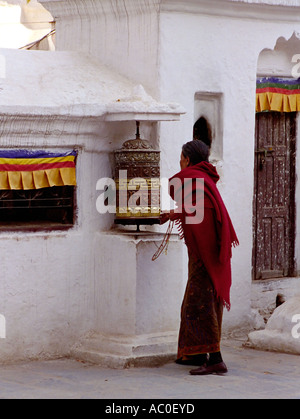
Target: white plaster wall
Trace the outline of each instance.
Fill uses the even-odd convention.
[[[93,288],[93,279],[90,274],[92,250],[87,237],[83,234],[75,231],[61,234],[29,234],[1,235],[0,239],[2,252],[1,299],[1,313],[6,317],[6,339],[0,342],[0,362],[29,358],[56,356],[68,353],[69,343],[75,340],[85,329],[91,325],[92,312],[91,295],[89,289]]]
[[[0,312],[6,317],[6,339],[0,340],[0,362],[29,358],[61,356],[68,353],[71,343],[76,341],[88,329],[93,327],[93,314],[94,308],[93,291],[95,287],[95,278],[93,274],[94,258],[93,242],[89,233],[91,229],[100,228],[100,222],[94,223],[97,217],[95,207],[90,203],[95,201],[95,183],[97,176],[97,167],[102,161],[101,154],[80,153],[78,158],[80,169],[86,175],[78,177],[78,205],[80,209],[78,221],[73,229],[65,232],[48,232],[32,233],[20,232],[10,233],[0,232],[1,259],[0,300]]]
[[[103,17],[97,8],[94,19],[68,17],[66,7],[64,16],[58,19],[58,49],[85,50],[137,82],[141,82],[162,101],[182,103],[187,112],[180,122],[161,123],[158,134],[162,155],[161,173],[167,178],[179,170],[179,157],[182,144],[191,139],[195,106],[195,94],[211,92],[223,97],[223,106],[219,116],[221,125],[222,157],[218,163],[221,176],[220,189],[240,239],[240,246],[234,250],[233,263],[232,311],[225,314],[224,329],[228,332],[249,326],[251,297],[252,217],[255,96],[255,83],[259,53],[265,48],[273,48],[281,35],[289,39],[296,28],[296,23],[257,20],[184,13],[163,13],[159,20],[153,9],[143,18],[136,12],[132,18],[127,18],[124,7],[120,15],[112,9]],[[101,249],[91,233],[109,229],[113,217],[109,214],[100,217],[95,208],[97,193],[94,187],[99,177],[111,175],[110,163],[111,151],[119,147],[124,139],[130,138],[134,130],[131,124],[103,125],[87,118],[82,124],[75,121],[76,129],[68,136],[58,135],[37,136],[32,138],[31,133],[20,130],[13,143],[19,146],[39,146],[62,147],[79,146],[78,172],[82,174],[78,180],[78,222],[72,231],[61,233],[33,234],[18,233],[12,234],[1,233],[2,273],[0,280],[0,313],[7,317],[7,340],[0,340],[0,360],[16,359],[25,355],[32,357],[62,354],[83,334],[97,326],[99,279],[99,266],[96,267],[98,253]],[[11,144],[12,137],[8,132],[1,139],[3,147]],[[177,292],[171,303],[180,305],[180,297]],[[182,244],[183,266],[186,266],[186,252]],[[145,1],[145,5],[157,7],[157,2]],[[182,293],[186,280],[186,273],[182,274]],[[51,121],[54,132],[59,121]],[[54,2],[61,11],[62,2]],[[101,1],[102,8],[110,3]],[[130,1],[132,8],[137,4]],[[170,266],[175,261],[170,258]]]
[[[234,250],[233,261],[232,311],[225,314],[225,329],[230,330],[251,326],[251,271],[252,249],[252,216],[255,106],[255,86],[258,56],[265,47],[273,50],[279,37],[289,39],[298,28],[296,15],[287,8],[276,7],[272,10],[269,5],[260,5],[257,14],[253,5],[241,4],[228,8],[228,1],[203,2],[203,11],[199,2],[155,1],[145,0],[141,2],[128,1],[114,9],[111,1],[97,2],[79,2],[78,10],[86,18],[72,17],[72,1],[66,5],[43,2],[57,19],[57,24],[64,28],[57,43],[58,49],[87,50],[127,77],[142,82],[153,95],[163,101],[174,101],[183,105],[187,112],[180,122],[161,123],[158,134],[161,150],[161,176],[168,177],[179,170],[179,157],[182,144],[191,139],[193,124],[195,120],[195,96],[211,94],[223,100],[217,116],[219,127],[219,153],[217,165],[221,178],[219,186],[239,236],[240,246]],[[183,245],[183,264],[186,265],[186,252]],[[267,2],[280,6],[284,2]],[[183,276],[183,284],[186,280],[186,272]],[[160,17],[156,14],[160,8]]]
[[[179,327],[180,311],[180,306],[177,302],[183,292],[181,280],[181,269],[175,264],[170,266],[168,258],[163,255],[153,262],[152,257],[161,243],[163,236],[157,233],[145,234],[123,233],[110,231],[105,233],[99,233],[94,236],[94,243],[96,251],[95,268],[98,280],[95,298],[97,302],[95,314],[96,318],[96,331],[107,336],[127,336],[161,334],[168,332],[177,333]],[[176,238],[171,238],[168,253],[171,259],[178,257],[178,249],[181,245]]]
[[[0,77],[0,106],[5,107],[11,107],[5,112],[21,113],[32,112],[33,107],[37,108],[37,113],[42,113],[42,108],[46,108],[48,114],[60,113],[73,114],[77,112],[78,116],[100,115],[107,112],[106,105],[131,95],[134,85],[125,78],[115,73],[109,68],[96,62],[91,55],[74,52],[25,51],[6,49],[0,49],[1,62],[3,69],[3,77]]]
[[[77,1],[72,0],[59,2],[49,1],[42,1],[43,5],[51,12],[56,22],[56,51],[79,51],[92,54],[94,58],[107,65],[122,75],[126,75],[137,84],[142,84],[151,95],[157,94],[158,72],[157,74],[159,19],[158,15],[159,7],[159,0],[139,0],[113,1],[107,0],[95,1],[91,0]]]
[[[51,150],[76,148],[78,152],[77,167],[77,220],[73,229],[63,232],[0,232],[0,246],[3,257],[0,280],[0,313],[6,317],[6,339],[0,341],[0,363],[19,359],[52,357],[67,355],[70,349],[83,335],[107,322],[107,318],[102,310],[100,318],[98,304],[102,291],[104,267],[100,262],[104,245],[99,247],[95,238],[96,233],[109,230],[113,223],[113,214],[99,214],[96,209],[96,199],[104,191],[96,191],[96,184],[99,178],[113,177],[113,151],[120,148],[125,140],[135,138],[136,122],[101,122],[108,106],[118,99],[131,94],[132,84],[120,76],[113,77],[113,73],[91,59],[76,52],[49,52],[1,50],[5,70],[0,82],[0,126],[1,148],[46,148]],[[141,128],[141,137],[154,140],[156,128],[154,122],[145,122]],[[116,257],[113,246],[107,250],[111,256]]]
[[[160,30],[160,63],[161,99],[176,100],[184,106],[187,112],[182,121],[171,125],[161,124],[160,136],[162,155],[162,175],[172,174],[179,169],[178,162],[182,144],[192,138],[192,129],[195,118],[194,113],[194,97],[196,92],[198,96],[202,93],[223,94],[223,106],[219,116],[222,126],[222,141],[223,155],[218,164],[221,179],[219,187],[232,219],[240,241],[240,246],[233,251],[232,268],[233,273],[232,298],[232,308],[230,313],[225,313],[224,328],[227,332],[234,332],[237,327],[242,329],[251,325],[250,306],[251,302],[252,215],[254,154],[255,88],[258,56],[263,48],[274,48],[277,39],[282,36],[289,40],[296,28],[296,24],[271,21],[263,22],[253,19],[224,18],[197,14],[166,13],[161,14]]]
[[[21,148],[37,148],[46,147],[51,150],[78,148],[77,169],[77,219],[73,229],[62,232],[0,232],[1,265],[0,284],[0,313],[6,317],[6,339],[0,339],[0,363],[32,358],[49,358],[67,355],[74,344],[89,331],[96,329],[98,320],[99,284],[102,280],[101,271],[98,266],[99,258],[102,249],[95,245],[95,233],[110,229],[113,222],[113,214],[99,214],[96,209],[96,199],[102,191],[95,191],[98,178],[112,176],[111,162],[113,150],[120,147],[124,139],[132,138],[135,128],[135,123],[96,123],[93,119],[63,119],[41,116],[19,122],[17,117],[10,118],[0,114],[1,136],[1,147],[6,148],[16,145]]]

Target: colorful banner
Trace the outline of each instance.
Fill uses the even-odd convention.
[[[300,111],[300,79],[290,79],[271,77],[266,77],[264,78],[258,78],[256,88],[256,112],[268,111],[289,112],[293,112]]]
[[[76,171],[75,160],[77,155],[76,151],[64,153],[59,153],[47,152],[40,150],[38,151],[13,149],[11,150],[0,150],[0,190],[20,190],[37,189],[55,186],[63,186],[65,185],[76,186]]]

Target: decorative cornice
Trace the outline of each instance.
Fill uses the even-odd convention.
[[[118,17],[134,15],[152,12],[156,13],[165,12],[196,13],[208,15],[226,17],[243,18],[268,21],[268,20],[298,22],[300,21],[300,6],[295,3],[286,3],[278,0],[261,2],[253,2],[250,0],[127,0],[123,2],[116,0],[67,0],[63,1],[40,0],[46,9],[50,11],[55,19],[63,18],[68,19],[80,16],[80,18],[88,18],[106,15],[112,15]]]
[[[99,121],[95,118],[88,118],[81,116],[66,116],[54,114],[22,113],[0,113],[0,142],[11,138],[15,144],[15,138],[22,137],[22,138],[39,137],[45,138],[56,137],[63,137],[70,136],[74,138],[78,135],[84,136],[86,135],[91,136],[96,135],[97,131],[99,128]]]
[[[43,0],[41,2],[46,9],[50,11],[55,20],[59,18],[72,18],[76,16],[81,18],[94,17],[106,15],[112,15],[117,17],[127,16],[137,14],[142,14],[146,12],[153,12],[158,13],[159,11],[160,0],[128,0],[124,1],[116,0],[101,0],[97,1],[93,0],[63,0],[59,1]]]
[[[104,123],[109,122],[132,121],[170,121],[179,120],[181,115],[185,111],[178,109],[174,109],[174,113],[170,112],[159,111],[153,112],[145,110],[138,111],[120,110],[117,107],[115,111],[103,112],[103,107],[81,105],[73,109],[65,109],[53,107],[0,107],[0,142],[3,138],[28,137],[32,136],[45,138],[56,137],[69,137],[80,136],[97,137]]]
[[[300,20],[300,6],[285,4],[257,3],[257,2],[233,0],[161,0],[160,11],[167,12],[196,13],[208,15],[226,17],[243,18],[268,21],[269,20],[299,22]]]

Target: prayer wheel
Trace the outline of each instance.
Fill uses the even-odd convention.
[[[160,151],[154,150],[148,141],[140,138],[139,127],[139,122],[137,122],[136,138],[128,141],[124,142],[121,149],[115,151],[115,172],[116,194],[116,215],[115,224],[136,225],[138,231],[140,225],[146,225],[159,224],[160,220]]]

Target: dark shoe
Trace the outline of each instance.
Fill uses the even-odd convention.
[[[224,362],[221,362],[221,363],[210,365],[203,366],[199,368],[190,371],[191,376],[192,375],[206,375],[213,374],[222,375],[228,372],[227,368]]]
[[[204,366],[206,365],[208,360],[208,356],[197,356],[197,355],[193,357],[190,357],[190,359],[184,360],[182,360],[182,358],[175,360],[175,363],[182,365],[200,366]]]

